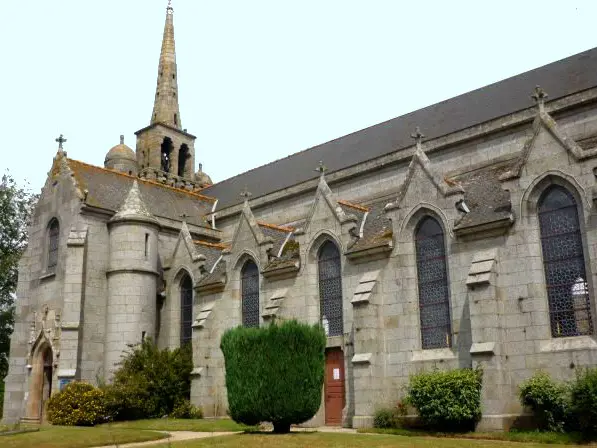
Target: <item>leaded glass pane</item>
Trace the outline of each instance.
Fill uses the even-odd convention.
[[[343,309],[342,290],[340,253],[335,244],[328,241],[320,249],[318,262],[320,301],[320,312],[322,324],[327,331],[328,336],[337,336],[343,334]]]
[[[422,347],[424,349],[451,347],[451,326],[449,304],[449,294],[445,253],[445,248],[443,231],[440,225],[434,218],[426,217],[421,221],[415,235],[417,266]]]
[[[48,233],[48,258],[47,271],[51,272],[55,271],[57,264],[58,259],[59,237],[59,225],[57,220],[53,220],[50,225]]]
[[[181,303],[181,323],[180,340],[181,346],[192,341],[193,304],[193,287],[191,278],[187,275],[185,275],[182,280],[180,285]]]
[[[248,327],[259,327],[259,271],[256,264],[252,260],[248,260],[244,266],[242,272],[242,316],[243,326]]]
[[[586,281],[585,262],[577,206],[573,196],[563,188],[558,186],[553,186],[546,191],[539,202],[539,219],[544,266],[549,306],[552,337],[560,337],[593,334],[590,306],[590,299],[588,285]]]

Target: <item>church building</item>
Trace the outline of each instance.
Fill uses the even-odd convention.
[[[192,401],[208,416],[225,416],[227,411],[224,360],[219,345],[223,331],[236,326],[258,327],[291,319],[322,325],[327,334],[325,381],[321,407],[309,425],[372,426],[375,409],[395,404],[402,396],[410,375],[426,369],[484,368],[481,430],[508,429],[524,412],[518,401],[518,384],[541,369],[560,381],[573,378],[577,369],[597,365],[596,313],[597,231],[597,48],[581,53],[303,151],[214,184],[198,163],[194,135],[181,126],[172,7],[168,6],[150,124],[138,131],[135,151],[123,141],[108,151],[102,168],[69,158],[62,137],[34,214],[26,250],[20,262],[15,328],[12,338],[4,406],[4,421],[42,421],[45,401],[70,381],[109,381],[126,346],[151,337],[161,348],[193,344]]]

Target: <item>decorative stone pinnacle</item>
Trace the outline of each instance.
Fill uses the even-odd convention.
[[[244,202],[247,203],[248,203],[249,199],[252,195],[253,194],[249,192],[247,187],[246,185],[244,189],[240,194],[240,196],[244,198]]]
[[[320,160],[319,165],[315,170],[317,172],[319,172],[321,177],[324,177],[326,171],[327,173],[328,169],[324,164],[322,160],[321,162]]]
[[[541,110],[543,108],[545,101],[548,97],[548,95],[538,84],[535,88],[535,93],[531,96],[535,101]]]
[[[123,145],[124,143],[124,135],[120,135],[120,144]]]
[[[59,143],[59,149],[62,150],[63,148],[63,144],[67,142],[67,139],[64,138],[63,134],[60,134],[60,135],[55,141]]]
[[[172,0],[168,0],[167,13],[168,14],[173,14],[174,11],[172,5]]]

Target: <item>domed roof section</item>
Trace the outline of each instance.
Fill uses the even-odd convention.
[[[120,144],[115,146],[109,150],[105,158],[106,162],[112,160],[119,159],[123,159],[132,161],[136,162],[136,157],[134,152],[131,148],[124,144],[124,135],[120,135]]]
[[[199,164],[199,169],[195,175],[195,180],[203,186],[212,185],[213,183],[209,175],[206,174],[202,169],[202,164]]]

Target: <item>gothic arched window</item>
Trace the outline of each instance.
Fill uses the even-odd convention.
[[[322,324],[328,336],[338,336],[343,334],[343,308],[342,289],[341,266],[340,253],[336,245],[330,241],[326,241],[319,250],[318,262],[319,282],[320,304],[320,313]]]
[[[545,191],[538,202],[538,210],[544,268],[548,299],[552,337],[560,337],[592,334],[593,329],[590,306],[590,299],[585,268],[585,263],[578,211],[576,201],[569,191],[559,186],[552,186]]]
[[[445,249],[444,232],[439,222],[428,215],[420,221],[415,233],[416,256],[417,268],[422,349],[446,348],[451,346],[451,328],[449,294]]]
[[[241,272],[242,302],[242,323],[244,327],[259,327],[259,271],[257,266],[254,261],[248,260],[244,265]]]
[[[181,280],[180,285],[181,320],[180,321],[180,345],[182,346],[192,341],[193,304],[193,285],[191,277],[186,273]]]
[[[54,272],[56,268],[58,260],[59,236],[60,232],[58,220],[54,219],[49,223],[48,230],[48,241],[47,272]]]

